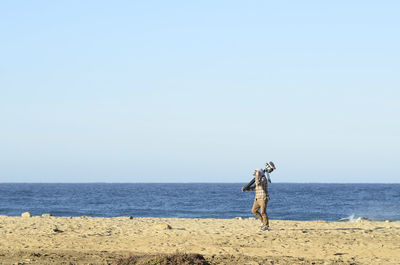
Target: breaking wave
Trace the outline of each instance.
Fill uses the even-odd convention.
[[[396,222],[400,222],[400,220],[394,220],[388,219],[384,220],[377,218],[369,218],[361,216],[357,216],[354,214],[351,215],[347,217],[342,218],[337,221],[342,222],[352,222],[369,221],[379,221]]]

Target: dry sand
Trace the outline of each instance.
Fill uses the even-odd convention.
[[[222,219],[136,218],[123,217],[109,218],[75,217],[14,217],[0,216],[0,264],[115,264],[116,259],[132,254],[153,253],[173,253],[178,251],[188,253],[200,253],[212,264],[400,264],[400,222],[373,222],[369,221],[353,222],[334,222],[314,221],[310,222],[290,221],[271,221],[271,231],[263,231],[259,229],[260,223],[254,219]]]

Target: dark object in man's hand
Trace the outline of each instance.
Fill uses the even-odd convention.
[[[242,192],[248,190],[250,190],[252,185],[255,183],[255,178],[253,178],[246,186],[242,187]]]
[[[271,161],[268,164],[268,162],[264,165],[266,166],[264,170],[264,172],[269,173],[273,172],[276,168],[275,164]],[[255,182],[255,178],[254,178],[245,186],[241,188],[242,192],[247,191],[245,190],[250,190],[253,188],[251,187]],[[268,176],[268,181],[271,182],[269,177]]]

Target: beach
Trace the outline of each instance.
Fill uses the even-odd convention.
[[[365,220],[354,222],[296,221],[287,221],[271,220],[271,231],[261,231],[259,221],[251,218],[217,219],[173,218],[141,218],[119,217],[110,218],[92,217],[58,217],[46,216],[16,217],[0,216],[0,264],[116,264],[116,260],[136,254],[185,253],[197,253],[203,255],[210,264],[380,264],[400,264],[400,222],[376,222]]]

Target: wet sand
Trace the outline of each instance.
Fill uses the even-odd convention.
[[[132,254],[148,254],[181,252],[202,254],[212,264],[385,264],[400,264],[400,222],[375,222],[363,220],[359,222],[291,221],[283,221],[271,220],[271,231],[260,231],[260,222],[253,218],[239,219],[194,219],[172,218],[132,218],[126,217],[104,218],[82,217],[16,217],[0,216],[0,264],[115,264],[117,259]]]

